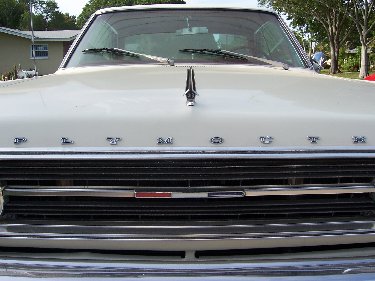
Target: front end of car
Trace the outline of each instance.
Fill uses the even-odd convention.
[[[260,280],[315,280],[319,275],[329,280],[371,280],[375,274],[375,198],[375,135],[372,129],[375,119],[372,106],[375,102],[374,86],[370,83],[320,76],[314,72],[294,40],[274,13],[255,9],[213,8],[189,8],[177,6],[126,7],[103,10],[94,15],[74,45],[56,74],[0,85],[0,181],[1,185],[0,208],[0,280],[50,279],[73,280],[77,278],[91,280]]]

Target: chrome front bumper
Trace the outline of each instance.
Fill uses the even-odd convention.
[[[34,280],[57,280],[61,281],[76,280],[148,280],[152,281],[171,280],[205,280],[209,281],[218,280],[222,281],[237,280],[262,280],[281,281],[285,280],[292,281],[315,281],[323,277],[325,281],[360,280],[375,280],[375,259],[370,257],[365,259],[351,260],[347,259],[339,260],[321,260],[307,259],[303,261],[275,261],[244,263],[246,262],[232,263],[219,262],[215,263],[171,263],[145,262],[97,261],[69,261],[37,260],[33,259],[29,260],[2,259],[0,263],[0,280]]]

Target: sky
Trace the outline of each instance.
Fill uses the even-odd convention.
[[[57,3],[59,7],[61,12],[66,13],[77,16],[80,14],[83,8],[88,1],[89,0],[55,0]],[[231,6],[234,5],[242,5],[246,6],[251,5],[257,6],[257,0],[185,0],[187,3],[192,4],[218,4],[220,5],[227,4]]]

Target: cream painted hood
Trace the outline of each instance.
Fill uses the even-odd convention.
[[[245,147],[272,147],[375,146],[375,83],[334,78],[297,69],[286,70],[267,67],[237,66],[193,66],[198,94],[195,107],[188,107],[184,95],[188,66],[181,65],[173,66],[132,66],[96,67],[59,70],[55,75],[0,84],[0,148],[10,148],[111,147],[115,149],[135,147]],[[157,145],[157,138],[173,138],[173,144]],[[353,136],[366,137],[367,143],[353,144]],[[261,136],[271,136],[274,141],[269,144],[260,143]],[[218,136],[225,141],[221,144],[211,144],[210,139]],[[121,138],[115,147],[108,142],[108,137]],[[320,137],[316,144],[310,143],[308,136]],[[14,138],[24,138],[28,140],[14,145]],[[61,137],[75,143],[61,145]]]

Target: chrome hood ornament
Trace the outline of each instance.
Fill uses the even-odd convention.
[[[195,98],[197,94],[198,96],[196,89],[195,76],[194,71],[192,67],[190,67],[187,71],[187,76],[186,87],[184,95],[185,95],[187,99],[187,103],[186,101],[187,106],[194,106],[195,104]]]

